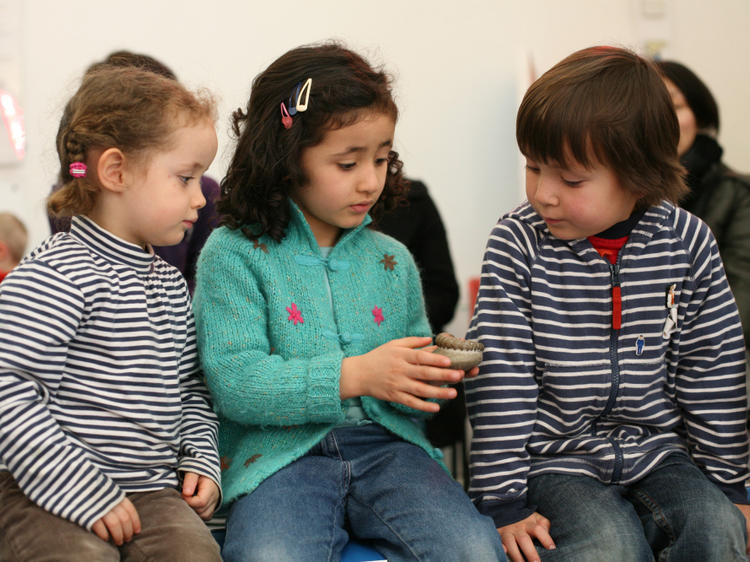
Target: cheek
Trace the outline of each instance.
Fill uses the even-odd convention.
[[[536,189],[536,185],[537,185],[535,176],[528,171],[526,171],[525,176],[525,192],[528,199],[531,200],[535,193]]]
[[[678,120],[680,128],[680,135],[685,137],[687,139],[691,139],[695,136],[697,128],[694,115],[688,108],[679,112],[678,113]]]

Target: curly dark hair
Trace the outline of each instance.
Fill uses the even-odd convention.
[[[372,112],[384,113],[397,120],[398,111],[392,95],[390,77],[383,71],[372,67],[360,56],[338,43],[330,42],[325,44],[303,46],[289,51],[280,57],[253,80],[250,97],[245,110],[237,109],[233,114],[233,131],[237,138],[236,148],[221,186],[222,196],[217,206],[221,216],[221,224],[233,229],[240,228],[248,238],[253,239],[266,234],[278,243],[283,238],[290,218],[288,200],[293,191],[307,183],[300,163],[302,151],[321,142],[326,132],[351,125]],[[376,218],[402,201],[407,188],[402,173],[403,164],[395,151],[390,151],[384,191],[369,213]],[[294,117],[291,129],[286,129],[281,123],[280,104],[288,99],[296,85],[308,78],[313,79],[307,110]]]

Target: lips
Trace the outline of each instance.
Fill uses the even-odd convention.
[[[358,213],[362,213],[367,212],[370,208],[372,204],[372,203],[368,201],[368,202],[359,203],[351,205],[350,208],[356,212]]]

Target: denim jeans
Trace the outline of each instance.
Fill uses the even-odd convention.
[[[647,476],[635,483],[625,486],[604,484],[590,477],[558,474],[547,474],[529,478],[529,503],[537,505],[537,512],[551,520],[550,533],[558,548],[548,551],[538,546],[538,551],[543,561],[640,562],[655,560],[681,562],[746,561],[746,527],[743,515],[685,454],[671,454]]]
[[[506,560],[500,539],[492,520],[478,512],[458,483],[420,448],[401,440],[375,423],[334,429],[306,455],[267,478],[251,493],[238,499],[230,509],[222,556],[226,562],[260,560],[265,561],[338,560],[350,536],[376,549],[388,560],[470,561],[474,562]]]

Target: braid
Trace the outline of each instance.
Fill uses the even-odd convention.
[[[65,139],[65,162],[63,162],[63,167],[61,171],[65,176],[64,178],[66,182],[77,179],[70,175],[69,167],[72,162],[85,162],[86,158],[85,149],[78,136],[75,130],[70,130]]]
[[[47,207],[50,214],[56,217],[85,213],[91,210],[95,202],[96,189],[92,180],[85,177],[73,177],[70,172],[70,164],[74,162],[86,162],[86,146],[85,135],[79,135],[75,129],[71,128],[62,133],[57,142],[65,145],[59,147],[59,153],[61,157],[60,180],[62,186],[48,198]]]

